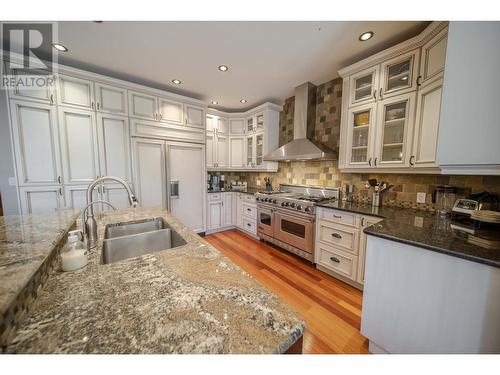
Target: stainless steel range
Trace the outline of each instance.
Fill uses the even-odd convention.
[[[255,193],[258,211],[257,234],[261,239],[272,243],[314,263],[314,247],[316,208],[317,203],[340,199],[340,191],[336,189],[316,188],[281,184],[279,191]]]

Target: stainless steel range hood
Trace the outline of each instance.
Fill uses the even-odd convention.
[[[315,96],[316,86],[308,82],[298,86],[295,90],[294,132],[292,141],[284,145],[264,156],[264,160],[269,161],[284,161],[307,160],[336,160],[337,156],[335,152],[325,145],[307,138],[308,121],[313,126],[315,119]]]

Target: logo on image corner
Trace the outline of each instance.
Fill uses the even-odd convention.
[[[47,22],[33,23],[20,23],[2,22],[1,27],[2,35],[1,40],[2,56],[0,86],[4,89],[12,89],[16,92],[27,90],[37,90],[49,87],[54,84],[54,76],[57,63],[57,53],[52,47],[54,40],[56,24]]]

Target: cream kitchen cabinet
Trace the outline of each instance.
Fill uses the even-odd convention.
[[[245,145],[246,137],[242,136],[229,136],[229,160],[230,164],[229,167],[233,169],[246,168],[245,157],[246,157],[245,152]]]
[[[219,193],[209,193],[207,201],[208,203],[208,223],[207,228],[209,233],[211,233],[230,228],[235,226],[234,207],[235,192],[221,192]]]
[[[233,118],[235,119],[229,119],[229,131],[231,135],[241,135],[245,134],[245,119],[237,118]]]
[[[133,117],[149,120],[158,120],[158,100],[156,96],[151,95],[144,93],[132,91],[129,90],[128,93],[129,106],[130,116]]]
[[[208,128],[212,130],[207,130],[206,135],[207,168],[220,169],[229,168],[229,137],[226,135],[227,133],[226,121],[217,116],[207,115],[206,123]]]
[[[46,185],[57,185],[62,183],[62,169],[59,142],[59,133],[57,117],[57,111],[55,107],[47,104],[15,100],[10,100],[10,108],[12,125],[13,145],[17,169],[18,185],[23,186]]]
[[[339,154],[339,168],[344,172],[362,172],[367,173],[375,171],[385,173],[439,173],[436,160],[437,146],[441,107],[442,79],[446,52],[447,22],[434,22],[418,36],[339,71],[344,80],[343,90],[349,94],[343,97],[343,113],[341,121],[341,130]]]
[[[205,128],[205,109],[202,107],[192,105],[188,104],[185,104],[184,107],[185,125],[192,126],[201,128]]]
[[[22,214],[29,214],[48,213],[56,211],[56,210],[65,208],[64,190],[62,186],[33,186],[21,187],[19,190],[21,209]]]
[[[208,214],[207,227],[207,231],[211,232],[212,231],[216,231],[220,229],[224,226],[223,223],[223,203],[222,199],[214,200],[221,195],[212,197],[211,198],[209,194],[208,204],[208,208],[207,212]]]
[[[246,167],[253,169],[258,168],[262,168],[264,164],[263,156],[264,154],[264,135],[263,131],[258,133],[255,133],[246,137]]]
[[[127,90],[124,88],[107,84],[96,82],[95,85],[96,104],[95,109],[99,112],[115,115],[121,115],[126,116],[128,115],[128,111]]]
[[[6,61],[5,66],[6,72],[13,77],[17,81],[20,75],[24,72],[30,75],[35,75],[39,74],[44,76],[48,75],[54,80],[52,85],[47,85],[39,88],[33,87],[27,88],[21,85],[16,86],[9,88],[9,97],[13,99],[27,100],[32,101],[49,104],[56,104],[56,81],[57,77],[49,75],[47,71],[41,70],[34,70],[30,69],[26,72],[22,66],[18,68],[11,68],[9,63]]]
[[[199,127],[203,125],[192,123],[190,121],[197,121],[196,111],[204,111],[204,108],[186,105],[182,103],[165,97],[157,96],[145,93],[132,91],[129,90],[128,93],[130,112],[131,117],[154,121],[161,123],[176,125],[191,125]],[[193,119],[188,118],[191,115]]]
[[[61,142],[61,154],[62,158],[64,182],[67,184],[78,184],[89,183],[100,175],[99,168],[99,160],[97,136],[96,117],[95,112],[82,110],[66,107],[59,107],[59,131]]]
[[[183,104],[179,102],[173,101],[165,98],[159,97],[158,100],[158,121],[165,122],[175,124],[179,124],[179,125],[183,123],[184,114],[183,109]]]
[[[362,231],[367,227],[377,223],[382,220],[382,218],[359,214],[342,210],[319,207],[317,213],[316,230],[315,259],[316,267],[321,270],[334,276],[360,289],[363,289],[364,277],[364,270],[366,251],[366,236]]]
[[[60,74],[57,79],[59,92],[57,96],[59,105],[80,109],[95,110],[96,108],[94,92],[94,83],[90,80]]]

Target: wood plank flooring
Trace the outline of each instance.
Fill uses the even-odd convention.
[[[362,292],[316,269],[309,263],[277,247],[254,239],[236,230],[231,230],[208,235],[205,239],[256,279],[283,299],[305,318],[307,325],[303,345],[303,352],[308,354],[335,353],[343,354],[350,353],[356,354],[368,353],[368,340],[360,334],[361,309],[362,305]]]

